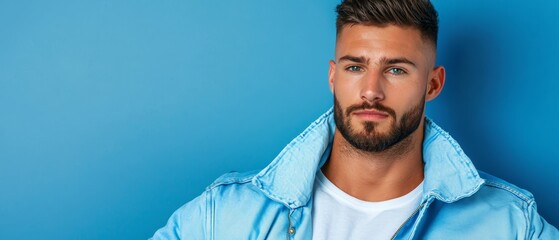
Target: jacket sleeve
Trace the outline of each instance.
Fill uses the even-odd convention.
[[[186,240],[192,240],[205,239],[207,210],[207,192],[206,192],[184,205],[174,212],[168,220],[166,225],[155,232],[154,236],[149,239],[156,240],[177,240],[181,239]]]
[[[537,208],[535,202],[532,202],[528,207],[527,217],[528,221],[528,235],[527,239],[537,240],[544,240],[559,239],[559,232],[557,228],[550,224],[537,212]]]

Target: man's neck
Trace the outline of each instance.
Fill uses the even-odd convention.
[[[423,135],[423,123],[419,128],[407,138],[403,140],[384,152],[376,153],[365,152],[355,148],[349,143],[345,139],[337,130],[335,134],[331,154],[327,162],[322,168],[324,175],[335,185],[343,191],[354,197],[366,201],[384,201],[402,196],[410,192],[414,189],[422,182],[424,177],[423,172],[422,147]]]

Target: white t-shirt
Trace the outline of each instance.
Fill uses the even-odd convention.
[[[419,205],[423,192],[423,182],[406,195],[393,199],[380,202],[369,202],[360,200],[349,195],[341,190],[326,178],[320,170],[316,178],[314,186],[314,194],[312,215],[313,225],[313,240],[343,240],[378,239],[382,240],[391,238],[401,225],[412,215]]]

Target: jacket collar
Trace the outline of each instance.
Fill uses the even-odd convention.
[[[252,179],[252,183],[271,199],[282,203],[291,208],[296,208],[306,205],[312,196],[315,174],[324,163],[329,155],[334,134],[336,128],[333,117],[333,109],[331,108],[308,127],[297,137],[291,141],[269,165],[261,171]],[[450,203],[473,194],[477,191],[483,182],[471,161],[464,153],[456,141],[446,132],[426,117],[423,150],[423,156],[425,163],[424,169],[425,173],[424,188],[425,196],[432,196],[442,201]]]

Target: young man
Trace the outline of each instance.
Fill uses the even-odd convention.
[[[537,213],[533,196],[528,192],[487,174],[477,171],[456,142],[438,126],[424,116],[425,103],[437,97],[444,85],[445,69],[435,65],[438,25],[437,13],[428,0],[345,0],[337,8],[337,37],[335,59],[330,61],[329,84],[334,97],[334,107],[318,119],[296,138],[263,171],[248,173],[230,173],[219,178],[200,196],[183,206],[172,215],[167,225],[154,234],[155,239],[559,239],[559,232]]]

